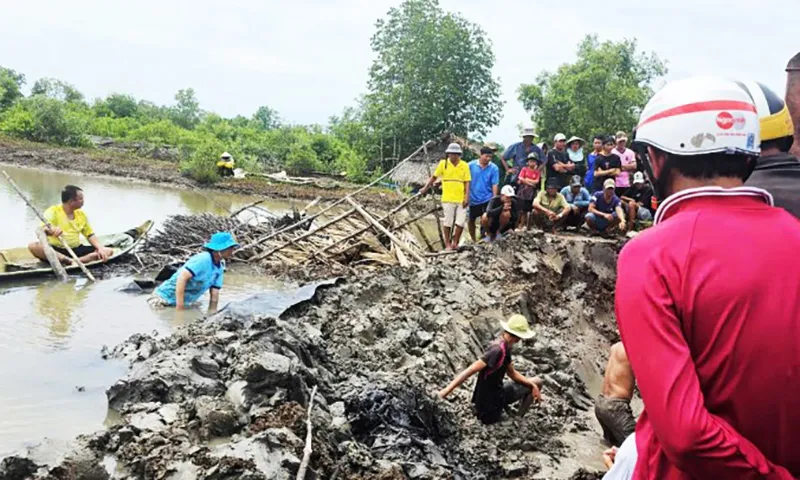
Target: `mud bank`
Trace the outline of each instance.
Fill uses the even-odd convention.
[[[186,177],[181,176],[176,162],[127,155],[111,152],[70,148],[59,148],[0,136],[0,163],[4,163],[24,167],[86,173],[94,175],[117,177],[147,182],[169,187],[213,190],[239,194],[289,199],[312,200],[320,196],[323,201],[334,201],[349,193],[356,191],[357,187],[322,189],[317,187],[269,182],[261,178],[225,179],[211,186],[200,184]],[[359,194],[359,200],[366,205],[383,206],[389,203],[397,202],[401,197],[397,194],[388,190],[372,189]]]
[[[397,479],[600,478],[602,443],[592,412],[592,398],[598,392],[608,348],[617,335],[613,320],[613,292],[617,243],[594,239],[560,238],[527,232],[476,250],[441,257],[422,270],[395,268],[363,273],[318,290],[313,299],[295,305],[277,318],[259,316],[258,298],[236,303],[216,315],[193,324],[165,339],[137,334],[109,354],[130,361],[130,373],[107,391],[109,406],[119,412],[123,421],[109,430],[82,437],[62,449],[43,446],[2,461],[0,478],[75,479],[79,478],[216,479],[294,479],[302,458],[310,389],[319,388],[312,408],[313,448],[308,479]],[[518,311],[527,316],[538,334],[535,339],[515,347],[515,366],[524,374],[544,377],[544,401],[522,418],[511,418],[490,427],[479,424],[470,411],[472,380],[445,402],[434,396],[454,375],[476,359],[498,332],[497,322]]]

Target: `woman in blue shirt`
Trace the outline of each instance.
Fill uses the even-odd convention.
[[[215,311],[218,303],[220,289],[222,288],[224,276],[224,260],[230,258],[234,250],[240,246],[229,232],[216,232],[204,246],[204,251],[194,255],[169,279],[160,285],[148,300],[151,306],[173,306],[178,310],[182,310],[187,306],[197,301],[206,291],[210,291],[209,311]]]

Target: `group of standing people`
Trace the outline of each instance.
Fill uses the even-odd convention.
[[[438,179],[442,182],[443,232],[447,249],[457,248],[466,224],[472,242],[478,241],[477,230],[480,226],[482,239],[491,241],[511,230],[536,227],[553,232],[560,229],[587,227],[592,232],[630,231],[636,222],[651,222],[656,208],[652,187],[638,167],[635,153],[627,147],[627,135],[620,131],[614,136],[595,136],[591,153],[584,155],[584,139],[556,134],[553,148],[533,143],[537,135],[530,127],[523,129],[521,141],[510,146],[499,156],[495,144],[486,144],[480,151],[480,158],[468,163],[461,159],[463,152],[459,143],[450,144],[446,151],[447,158],[442,160],[422,190],[425,194]]]

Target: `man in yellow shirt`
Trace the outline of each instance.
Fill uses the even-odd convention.
[[[84,203],[84,195],[81,189],[73,185],[66,185],[61,193],[62,204],[52,206],[43,213],[51,227],[43,227],[51,247],[55,250],[58,257],[61,262],[68,265],[72,263],[71,258],[59,239],[59,234],[79,258],[82,263],[86,263],[98,260],[106,261],[113,254],[113,250],[100,244],[91,227],[85,214],[81,209]],[[39,259],[46,261],[43,246],[38,242],[32,242],[28,247],[31,253]],[[81,235],[89,242],[91,246],[83,245],[81,241]]]
[[[442,178],[442,205],[444,214],[443,233],[446,249],[457,249],[466,220],[466,209],[469,201],[471,176],[468,164],[461,159],[462,150],[459,144],[451,143],[446,150],[447,158],[439,163],[434,173],[420,193],[424,195],[438,178]],[[455,231],[451,238],[454,224]]]

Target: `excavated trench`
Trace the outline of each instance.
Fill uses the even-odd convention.
[[[294,479],[302,459],[310,390],[318,388],[312,409],[313,447],[307,479],[401,479],[600,478],[602,443],[592,412],[592,398],[598,393],[608,349],[617,336],[613,316],[615,264],[619,243],[604,240],[525,233],[473,250],[437,258],[423,269],[392,268],[359,274],[318,290],[314,298],[296,305],[274,319],[259,314],[258,299],[236,303],[216,315],[193,324],[164,339],[139,334],[116,348],[112,355],[129,360],[131,372],[108,390],[109,405],[121,414],[121,424],[81,438],[55,453],[46,445],[2,461],[0,478],[41,478]],[[513,418],[485,427],[474,419],[469,402],[473,380],[442,402],[435,395],[454,375],[475,360],[498,333],[498,321],[520,311],[536,329],[536,338],[514,347],[515,366],[522,374],[544,378],[543,400],[523,418]]]

